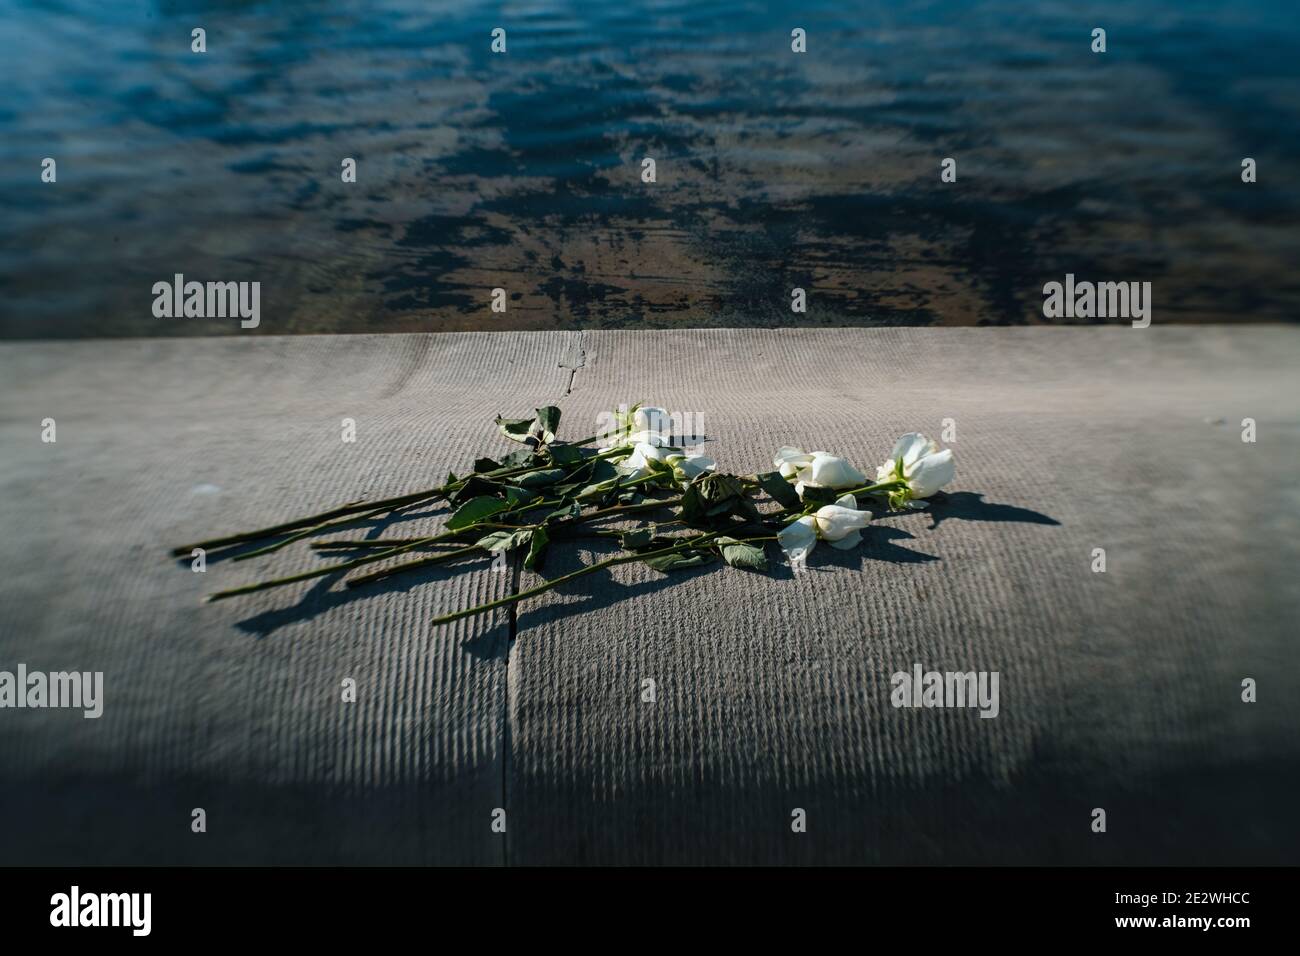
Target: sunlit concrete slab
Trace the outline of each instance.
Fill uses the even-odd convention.
[[[1293,861],[1298,841],[1290,813],[1300,772],[1293,637],[1300,597],[1296,580],[1299,333],[1279,327],[494,333],[17,343],[0,345],[0,669],[104,671],[104,716],[92,720],[66,710],[0,710],[0,862],[393,863],[772,862],[1240,863]],[[798,576],[779,561],[771,577],[720,567],[667,575],[626,564],[491,616],[433,628],[432,617],[534,583],[530,574],[492,572],[489,561],[349,593],[334,578],[205,606],[203,593],[320,561],[293,547],[259,562],[213,561],[201,575],[165,553],[172,545],[349,501],[427,488],[494,448],[493,416],[559,403],[568,438],[590,434],[604,410],[639,400],[693,417],[725,470],[762,471],[782,443],[832,451],[871,471],[903,431],[950,432],[960,465],[949,494],[926,512],[878,519],[856,552],[819,548]],[[999,711],[892,707],[891,675],[920,665],[926,670],[999,672]],[[553,548],[543,572],[554,577],[598,552]],[[443,514],[429,511],[389,528],[436,528]],[[1242,703],[1242,679],[1258,681],[1258,702]],[[191,833],[193,809],[206,810],[208,833]],[[1107,833],[1091,832],[1093,809],[1107,810]],[[57,442],[41,442],[43,419],[57,421]],[[505,835],[490,830],[496,808],[509,816]],[[357,702],[341,701],[344,679],[356,680]],[[1245,418],[1255,420],[1256,442],[1241,441]]]

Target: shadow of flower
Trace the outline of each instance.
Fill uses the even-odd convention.
[[[992,522],[1015,522],[1059,526],[1059,521],[1045,514],[1013,505],[984,502],[982,494],[970,492],[941,493],[932,497],[928,512],[932,520],[930,529],[937,528],[942,521],[952,519]]]

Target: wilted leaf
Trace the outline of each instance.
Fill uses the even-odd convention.
[[[683,518],[690,522],[695,521],[703,517],[704,504],[701,498],[698,484],[692,484],[682,494],[680,507]]]
[[[530,431],[534,423],[534,419],[505,419],[499,416],[494,420],[502,434],[507,438],[517,442],[528,443]]]
[[[785,508],[798,510],[800,506],[800,498],[793,485],[781,476],[779,472],[775,471],[757,475],[757,481],[765,492]]]
[[[500,460],[503,467],[512,469],[525,467],[534,464],[534,453],[530,450],[522,449],[510,453],[502,457]]]
[[[768,570],[768,564],[764,551],[760,548],[747,542],[743,542],[727,537],[717,538],[716,543],[721,549],[723,559],[729,566],[764,571]]]
[[[535,422],[537,427],[533,429],[533,433],[539,437],[544,444],[548,444],[553,441],[558,430],[561,414],[560,408],[553,406],[546,406],[537,409]]]
[[[748,520],[758,520],[760,516],[752,503],[746,495],[744,485],[734,475],[718,474],[709,474],[691,483],[682,496],[682,517],[692,524],[708,523],[712,520],[735,514]]]

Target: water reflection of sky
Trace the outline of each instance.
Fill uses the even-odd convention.
[[[1082,278],[1153,281],[1156,321],[1294,320],[1300,312],[1297,152],[1300,148],[1300,10],[1294,2],[1133,2],[996,2],[756,3],[677,0],[656,3],[174,2],[0,0],[0,59],[10,66],[0,112],[0,334],[24,336],[235,332],[238,323],[153,318],[151,284],[182,271],[188,278],[262,281],[262,333],[743,324],[959,324],[1041,322],[1042,283],[1070,271]],[[809,289],[808,315],[790,315],[790,287]],[[1242,156],[1258,160],[1260,181],[1248,187],[1238,177]],[[58,158],[58,185],[38,181],[43,156]],[[490,313],[489,289],[509,289],[509,312]],[[939,160],[958,158],[958,184],[939,182]],[[488,52],[492,27],[508,29],[508,54]],[[209,53],[189,53],[191,27],[207,29]],[[640,183],[640,157],[657,158],[658,183]],[[341,158],[358,159],[358,184],[339,181]],[[808,30],[808,54],[789,52],[793,26]],[[1093,26],[1108,29],[1108,53],[1088,50]]]

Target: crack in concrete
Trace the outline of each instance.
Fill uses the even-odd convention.
[[[505,657],[506,668],[501,752],[502,756],[501,805],[506,811],[506,829],[502,835],[502,866],[510,866],[509,848],[510,782],[512,768],[512,727],[511,710],[514,697],[514,652],[518,626],[518,603],[510,603],[508,613],[507,651]],[[563,394],[567,396],[572,393],[577,373],[586,364],[582,330],[578,330],[575,339],[556,366],[569,371]],[[512,562],[510,594],[519,594],[522,575],[522,558],[516,554]]]
[[[564,392],[566,396],[572,393],[577,371],[585,366],[585,351],[583,347],[583,333],[580,329],[576,331],[577,339],[567,353],[557,365],[570,371]]]
[[[509,604],[505,683],[504,708],[502,720],[502,763],[501,806],[506,812],[506,829],[502,835],[502,865],[509,867],[510,783],[512,767],[512,729],[511,710],[513,699],[513,658],[517,629],[517,603]],[[519,555],[514,555],[511,568],[511,594],[518,594],[521,580],[522,559]]]

